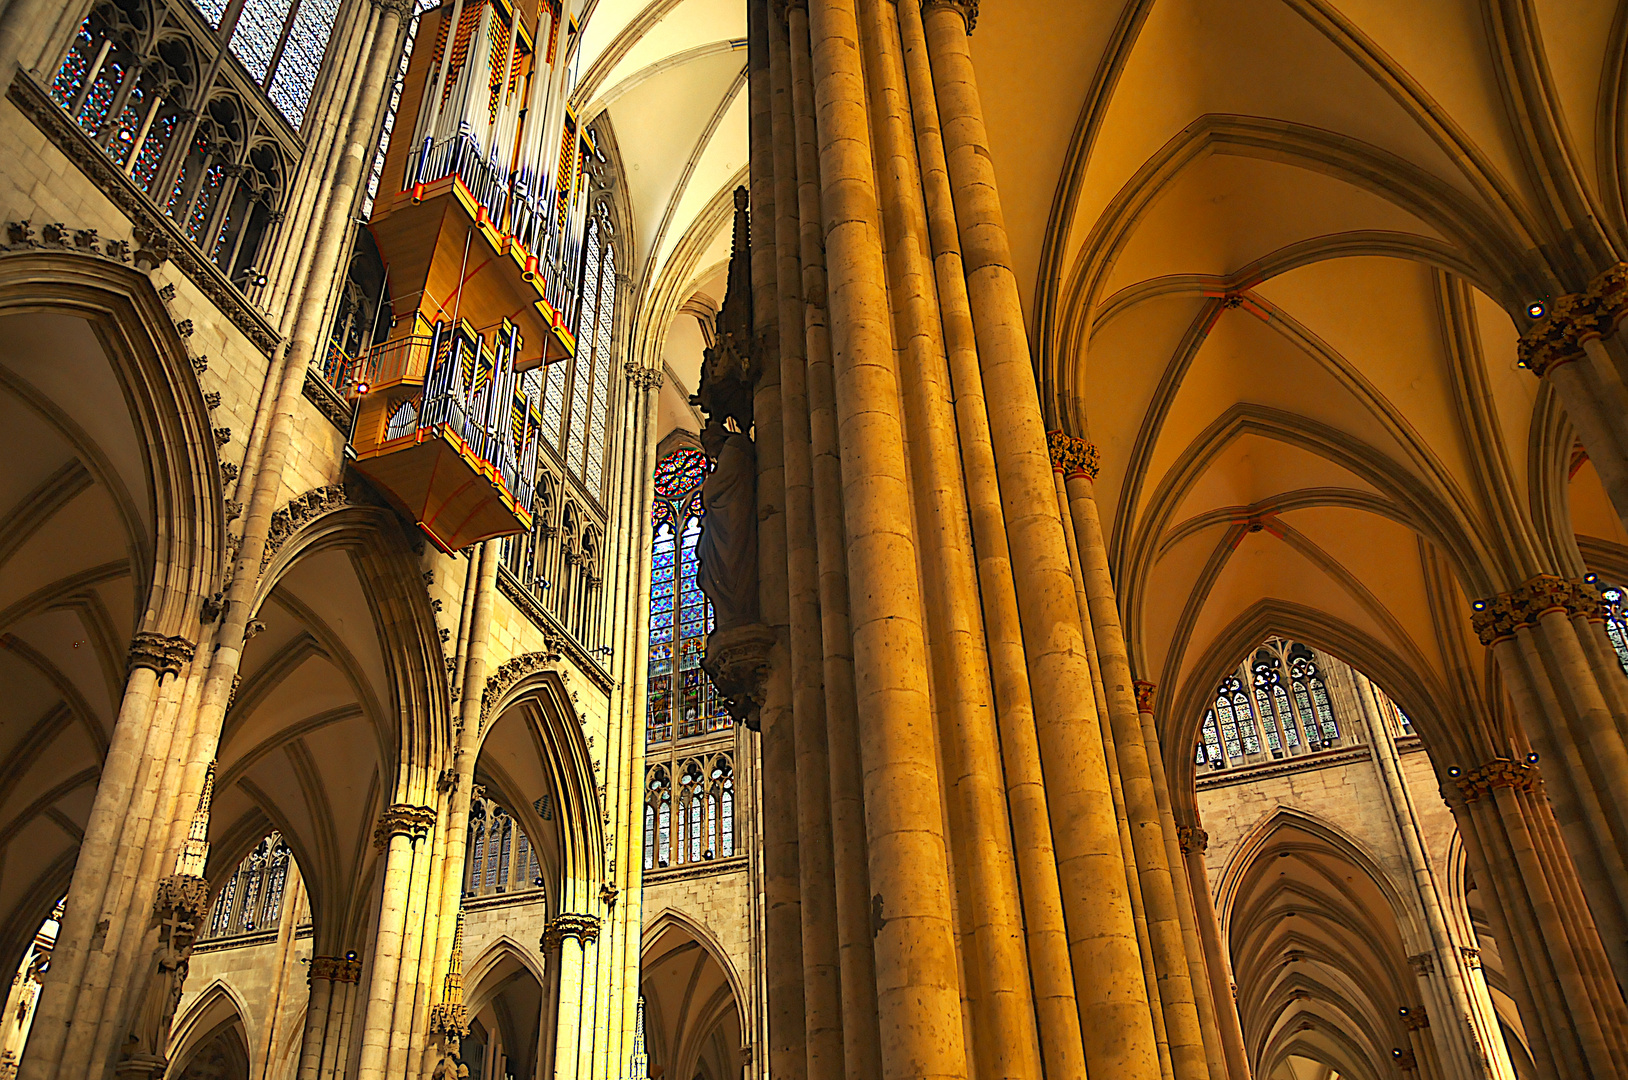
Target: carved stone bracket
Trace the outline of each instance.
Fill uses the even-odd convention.
[[[405,835],[414,843],[425,838],[435,825],[438,816],[434,808],[409,804],[392,804],[382,813],[375,830],[374,841],[375,847],[382,849],[388,846],[390,839],[398,835]]]
[[[1156,684],[1143,680],[1135,680],[1133,684],[1138,709],[1139,713],[1152,714]]]
[[[1418,976],[1433,976],[1435,969],[1435,957],[1430,951],[1408,956],[1408,962]]]
[[[1419,1005],[1403,1009],[1400,1018],[1404,1027],[1410,1031],[1416,1031],[1428,1029],[1430,1025],[1428,1014],[1424,1006]]]
[[[1047,433],[1048,446],[1054,470],[1062,473],[1066,479],[1083,476],[1094,482],[1098,474],[1100,466],[1100,455],[1095,445],[1085,440],[1068,434],[1060,430],[1052,430]]]
[[[1611,336],[1628,314],[1628,263],[1617,263],[1599,274],[1583,292],[1558,297],[1543,317],[1535,321],[1518,342],[1518,363],[1542,377],[1555,368],[1585,357],[1583,345],[1588,341]]]
[[[181,637],[171,637],[143,631],[135,634],[130,645],[127,660],[127,668],[147,667],[157,672],[159,676],[179,674],[180,670],[193,659],[196,647],[191,641]]]
[[[1177,836],[1179,847],[1183,854],[1188,854],[1207,851],[1208,841],[1208,834],[1206,830],[1198,826],[1177,825]]]
[[[1535,625],[1542,616],[1554,611],[1563,611],[1569,616],[1603,621],[1603,601],[1598,589],[1581,579],[1567,579],[1551,575],[1537,575],[1510,592],[1472,602],[1471,624],[1480,641],[1488,646],[1512,637],[1518,629]]]
[[[726,630],[716,630],[708,636],[702,668],[711,678],[733,720],[753,730],[760,730],[760,714],[770,667],[770,655],[775,639],[774,631],[760,624],[753,624]]]

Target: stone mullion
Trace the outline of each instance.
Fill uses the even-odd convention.
[[[145,65],[139,60],[126,71],[110,103],[104,128],[97,135],[95,141],[105,152],[110,150],[115,135],[119,128],[118,121],[145,69]]]
[[[67,111],[77,126],[80,113],[101,72],[113,44],[112,37],[105,37],[102,42],[94,59],[87,69],[81,86],[69,103]]]
[[[832,834],[821,627],[804,323],[798,194],[789,28],[771,13],[768,49],[774,165],[776,274],[784,451],[789,633],[796,796],[807,1076],[812,1080],[832,1080],[843,1075],[843,1019]]]
[[[836,911],[842,1002],[843,1059],[846,1076],[878,1076],[881,1070],[875,962],[870,910],[870,889],[855,685],[839,435],[830,340],[818,142],[807,0],[787,7],[794,129],[810,452],[810,471],[818,577],[820,625]]]

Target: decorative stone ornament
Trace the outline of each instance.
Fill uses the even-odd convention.
[[[1099,472],[1100,462],[1099,452],[1094,444],[1059,430],[1052,430],[1047,432],[1047,441],[1054,470],[1063,474],[1065,480],[1082,476],[1094,482]]]
[[[132,670],[139,667],[146,667],[155,671],[161,677],[167,675],[178,675],[181,669],[193,659],[196,646],[183,637],[171,637],[143,631],[135,634],[131,640],[127,660],[127,669]]]
[[[415,844],[426,837],[435,825],[437,814],[434,808],[409,804],[393,804],[382,813],[375,830],[374,843],[376,848],[382,849],[388,846],[390,839],[397,835],[405,835]]]
[[[1194,852],[1206,852],[1208,844],[1208,831],[1198,826],[1177,825],[1177,832],[1178,844],[1183,854],[1190,854]]]
[[[962,16],[966,25],[966,31],[969,36],[974,30],[979,12],[979,0],[928,0],[923,6],[925,11],[930,11],[936,8],[946,8],[954,10]]]
[[[1536,765],[1515,761],[1511,759],[1498,758],[1465,773],[1457,781],[1457,785],[1466,803],[1473,802],[1497,788],[1504,787],[1523,792],[1534,792],[1539,781],[1538,769]]]
[[[311,980],[321,979],[339,983],[359,983],[362,964],[360,960],[352,956],[342,957],[312,956],[307,977]]]
[[[760,711],[765,699],[765,689],[770,670],[770,655],[775,639],[773,630],[761,625],[748,625],[725,631],[715,631],[708,635],[706,654],[701,666],[711,678],[732,719],[754,731],[760,730]]]
[[[543,953],[551,953],[557,950],[566,938],[574,939],[585,945],[598,939],[601,923],[598,917],[590,914],[562,913],[549,922],[542,936],[540,944]]]
[[[1542,616],[1554,611],[1563,611],[1570,617],[1582,617],[1593,620],[1604,620],[1603,600],[1594,586],[1580,579],[1566,579],[1551,575],[1537,575],[1514,590],[1472,602],[1472,626],[1483,645],[1490,646],[1501,640],[1513,637],[1518,629],[1535,625]]]
[[[1155,689],[1156,687],[1154,683],[1142,680],[1138,680],[1133,683],[1138,712],[1151,715],[1153,711]]]
[[[1556,367],[1582,359],[1586,342],[1611,336],[1628,314],[1628,263],[1617,263],[1598,275],[1583,292],[1565,295],[1556,299],[1522,336],[1518,345],[1518,363],[1541,377]]]

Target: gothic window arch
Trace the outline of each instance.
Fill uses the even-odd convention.
[[[261,841],[239,864],[217,894],[202,938],[217,938],[276,929],[279,924],[292,856],[279,833],[273,832]]]
[[[713,623],[712,607],[698,587],[696,550],[701,524],[700,486],[710,467],[702,450],[694,447],[679,447],[660,461],[655,472],[647,713],[647,742],[658,745],[677,735],[678,739],[701,736],[729,728],[731,721],[710,680],[700,669],[706,635]]]
[[[507,808],[477,789],[471,803],[467,842],[464,893],[470,897],[519,892],[539,888],[544,884],[535,846],[513,815]]]
[[[196,0],[196,5],[210,25],[229,37],[229,48],[254,83],[259,86],[296,131],[302,126],[340,4],[336,0],[245,0],[230,27],[220,22],[232,6],[225,0]]]
[[[672,847],[672,795],[669,771],[664,765],[657,765],[647,770],[645,817],[644,869],[663,869],[671,865]]]
[[[656,870],[699,865],[736,857],[737,798],[732,751],[718,751],[703,755],[686,756],[670,764],[653,765],[647,768],[643,825],[645,870]]]
[[[1313,655],[1303,646],[1296,646],[1290,657],[1290,671],[1296,703],[1308,720],[1308,730],[1313,733],[1314,740],[1330,745],[1340,739],[1340,729],[1334,714],[1325,682]]]
[[[615,322],[618,293],[615,231],[607,204],[601,202],[588,221],[583,244],[580,297],[576,329],[576,350],[572,359],[549,366],[544,383],[542,402],[545,430],[570,471],[596,499],[602,497],[612,379],[615,371]]]

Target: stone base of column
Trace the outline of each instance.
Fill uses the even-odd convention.
[[[764,702],[765,690],[770,668],[770,656],[776,640],[775,631],[761,624],[749,625],[714,631],[708,635],[702,668],[711,678],[733,720],[753,730],[760,730],[759,713]]]

